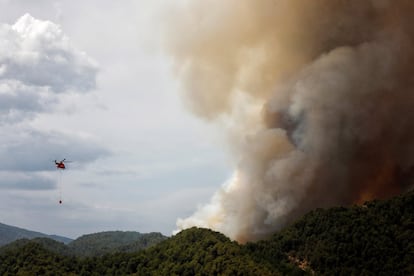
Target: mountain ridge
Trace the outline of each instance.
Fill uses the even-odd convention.
[[[74,240],[67,245],[74,255],[81,256],[100,256],[108,253],[121,252],[133,252],[141,250],[156,244],[166,239],[167,237],[158,232],[144,233],[133,231],[116,231],[106,231],[83,235]]]
[[[44,238],[48,238],[67,244],[73,240],[73,239],[66,237],[58,235],[51,235],[43,233],[22,228],[2,223],[0,223],[0,246],[2,246],[12,242],[19,239],[25,239]]]
[[[142,250],[159,243],[168,238],[157,232],[147,233],[141,233],[133,231],[105,231],[83,235],[76,239],[66,244],[62,242],[47,237],[21,238],[0,247],[0,252],[4,252],[13,249],[20,248],[32,243],[38,244],[49,251],[66,256],[87,257],[95,257],[107,254],[132,252],[136,252]]]
[[[193,227],[185,230],[146,249],[135,252],[114,252],[95,257],[80,258],[64,256],[50,250],[38,243],[30,241],[0,252],[0,274],[39,273],[59,274],[64,271],[63,275],[316,275],[414,275],[414,269],[414,199],[414,191],[386,200],[374,200],[361,205],[313,210],[292,224],[264,240],[242,244],[232,241],[221,233],[206,229]],[[29,257],[33,262],[26,262]]]

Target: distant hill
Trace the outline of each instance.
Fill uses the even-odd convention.
[[[48,245],[42,245],[34,240],[12,246],[0,252],[0,275],[14,274],[29,275],[49,274],[58,275],[78,274],[83,275],[263,275],[414,275],[414,192],[384,201],[375,200],[359,206],[318,209],[307,214],[292,225],[276,233],[267,240],[241,245],[230,240],[222,234],[207,229],[193,228],[185,230],[146,249],[132,253],[118,252],[95,257],[78,258],[71,256],[65,256],[49,249],[51,245],[57,249],[57,244],[54,240]]]
[[[37,238],[29,239],[25,238],[23,239],[19,239],[13,242],[7,244],[0,247],[0,254],[10,251],[18,251],[22,248],[30,244],[36,244],[40,246],[46,250],[50,252],[53,252],[57,254],[65,256],[69,256],[72,255],[70,251],[69,250],[68,246],[61,242],[48,238]]]
[[[66,255],[87,256],[100,256],[108,253],[123,252],[135,252],[147,248],[160,242],[168,238],[160,233],[142,233],[131,231],[110,231],[84,235],[75,240],[57,235],[49,235],[12,226],[0,223],[0,247],[18,241],[11,247],[21,246],[27,244],[31,240],[36,243],[40,244],[46,248],[58,253]]]
[[[41,275],[45,274],[58,275],[144,275],[255,275],[273,275],[270,269],[259,262],[254,261],[248,253],[243,251],[241,246],[219,233],[206,229],[193,228],[184,231],[147,249],[132,253],[119,252],[96,257],[77,258],[59,253],[50,248],[50,244],[57,242],[49,240],[49,245],[44,245],[45,239],[19,240],[0,249],[0,275],[14,274],[31,275]]]
[[[21,228],[0,223],[0,246],[7,244],[19,239],[31,239],[40,237],[45,238],[49,238],[66,244],[72,241],[72,239],[65,237],[54,235],[49,235],[42,233],[28,230]]]
[[[143,234],[138,232],[130,231],[109,231],[107,232],[103,232],[85,235],[80,237],[68,244],[69,248],[74,255],[81,256],[97,256],[109,253],[120,252],[133,252],[141,250],[156,244],[168,238],[159,233],[147,233]]]
[[[41,237],[30,239],[27,238],[19,239],[0,248],[0,252],[4,252],[11,249],[17,249],[25,246],[31,243],[35,243],[52,252],[66,256],[89,257],[95,257],[111,253],[126,252],[136,252],[148,248],[168,238],[160,233],[147,233],[143,234],[138,232],[129,231],[125,232],[121,231],[109,231],[107,232],[103,232],[85,235],[82,236],[75,240],[74,240],[67,244],[54,240],[49,237]]]

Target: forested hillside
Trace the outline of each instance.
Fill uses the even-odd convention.
[[[137,232],[130,231],[126,232],[120,231],[109,231],[107,232],[103,232],[85,235],[77,239],[66,245],[63,243],[47,238],[21,239],[6,245],[0,248],[0,253],[12,249],[19,248],[31,243],[37,243],[45,249],[58,254],[66,256],[89,257],[101,256],[109,253],[126,252],[136,252],[142,250],[158,243],[168,238],[160,233],[148,233],[144,234]]]
[[[52,252],[42,245],[33,241],[21,243],[0,252],[0,275],[13,275],[25,272],[34,274],[85,275],[226,275],[299,275],[303,274],[344,275],[362,274],[371,275],[412,275],[414,271],[414,199],[414,192],[385,201],[372,201],[360,206],[354,206],[349,208],[339,207],[328,209],[319,209],[309,213],[289,227],[273,235],[270,239],[243,245],[237,244],[221,234],[207,229],[190,228],[145,250],[132,253],[113,253],[98,257],[76,258]]]
[[[125,232],[121,231],[109,231],[107,232],[103,232],[81,236],[69,244],[68,247],[73,254],[79,256],[97,256],[117,252],[135,252],[156,244],[168,238],[159,233],[147,233],[143,234],[138,232],[129,231]]]
[[[311,212],[306,215],[295,224],[276,234],[269,240],[247,245],[248,249],[259,259],[264,259],[277,265],[280,258],[287,258],[290,262],[310,271],[315,271],[319,274],[334,275],[348,275],[365,273],[375,275],[413,275],[414,268],[414,192],[385,201],[374,200],[361,206],[355,206],[350,208],[338,207],[325,210],[319,209]]]

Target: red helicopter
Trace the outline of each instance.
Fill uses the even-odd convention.
[[[66,159],[64,159],[59,162],[56,161],[58,160],[54,160],[55,164],[57,169],[63,169],[67,168],[65,166],[65,162],[69,162],[71,161],[66,161]]]
[[[64,159],[58,162],[57,160],[54,160],[56,167],[58,170],[62,170],[66,169],[65,162],[67,163],[72,161],[66,161],[66,159]],[[62,204],[61,189],[61,180],[62,182],[61,178],[59,181],[60,191],[60,195],[59,204]]]

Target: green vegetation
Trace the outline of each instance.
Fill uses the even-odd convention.
[[[79,256],[100,256],[108,253],[123,252],[135,252],[146,248],[156,244],[166,239],[167,238],[160,233],[154,233],[142,234],[138,232],[134,232],[130,231],[126,232],[118,231],[109,231],[107,232],[103,232],[92,234],[82,236],[69,244],[68,247],[72,254]]]
[[[354,206],[350,208],[338,207],[325,210],[318,209],[307,214],[295,224],[276,234],[269,240],[247,245],[250,251],[256,253],[256,257],[267,260],[276,266],[283,255],[289,261],[298,265],[310,272],[314,271],[319,274],[334,275],[352,275],[356,274],[377,275],[412,275],[414,271],[414,192],[385,201],[376,200],[366,203],[362,206]]]
[[[191,228],[144,250],[131,253],[121,252],[117,246],[112,247],[112,253],[99,256],[81,258],[72,256],[65,256],[59,249],[66,245],[40,239],[19,241],[0,250],[0,275],[304,275],[308,274],[325,275],[414,275],[414,192],[386,201],[371,201],[362,206],[355,206],[348,208],[340,207],[328,209],[319,209],[309,213],[289,227],[275,234],[268,240],[241,245],[216,232],[207,229]],[[112,241],[103,235],[94,237],[107,242],[109,248]],[[120,244],[126,236],[118,236]]]
[[[71,275],[76,275],[79,267],[79,262],[74,256],[73,258],[65,257],[47,250],[41,244],[31,241],[27,242],[20,247],[9,247],[9,249],[0,253],[0,275]]]
[[[160,244],[147,250],[133,256],[128,261],[128,269],[127,273],[149,274],[168,275],[272,275],[272,269],[253,260],[247,253],[242,251],[242,246],[230,240],[220,233],[205,229],[192,228],[182,232]]]
[[[30,243],[35,243],[40,245],[45,249],[58,254],[66,256],[87,257],[93,257],[100,256],[111,253],[125,252],[136,252],[157,244],[168,238],[159,233],[153,233],[143,234],[136,232],[109,231],[85,235],[75,240],[67,245],[63,243],[47,238],[21,239],[6,245],[0,248],[0,253],[5,251],[22,247]]]
[[[38,244],[44,249],[51,252],[62,255],[72,255],[69,251],[67,246],[63,243],[47,238],[35,238],[33,239],[21,239],[6,245],[2,247],[0,247],[0,254],[4,253],[8,251],[17,251],[21,248],[24,247],[29,244]]]

